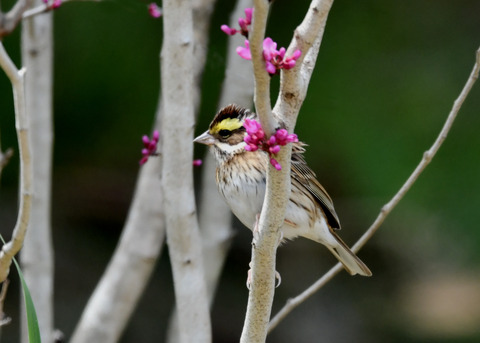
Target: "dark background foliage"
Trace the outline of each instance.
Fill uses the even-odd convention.
[[[341,234],[351,244],[370,226],[380,209],[401,186],[436,137],[471,70],[480,40],[480,2],[475,0],[401,1],[359,1],[337,0],[330,14],[318,62],[296,129],[299,138],[309,143],[307,160],[333,198],[344,228]],[[56,326],[69,337],[115,246],[130,203],[140,158],[141,135],[150,131],[159,91],[159,54],[163,23],[148,16],[145,2],[131,0],[67,3],[55,12],[55,140],[52,208],[56,267]],[[441,150],[416,184],[360,254],[375,275],[371,278],[349,277],[344,271],[309,301],[294,311],[270,337],[269,342],[476,342],[480,341],[479,208],[480,87],[476,84]],[[214,342],[237,342],[240,334],[247,299],[245,280],[250,254],[250,232],[235,223],[237,233],[213,309]],[[121,342],[161,342],[174,296],[166,250]],[[284,281],[277,291],[274,312],[325,272],[335,262],[326,249],[303,239],[280,247],[278,267]],[[204,130],[216,110],[225,59],[226,36],[219,30],[233,5],[230,1],[220,0],[215,11],[207,66],[204,75],[202,101],[197,133]],[[277,0],[272,8],[267,35],[286,47],[309,2]],[[2,174],[0,200],[0,232],[8,238],[16,218],[18,161],[16,156]],[[5,75],[0,72],[0,123],[2,148],[16,147],[11,87]],[[5,342],[18,342],[17,279],[14,275],[5,311],[13,317],[13,323],[1,331]],[[19,66],[19,28],[3,42]],[[278,78],[273,79],[273,96],[277,88]],[[200,146],[195,157],[204,156]]]

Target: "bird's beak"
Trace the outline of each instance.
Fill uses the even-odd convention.
[[[209,146],[214,144],[215,139],[214,138],[212,135],[211,136],[207,130],[206,132],[195,138],[193,142],[198,143],[204,144]]]

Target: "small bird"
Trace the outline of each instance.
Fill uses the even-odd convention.
[[[244,124],[246,119],[257,119],[256,114],[246,109],[233,104],[225,107],[216,114],[207,131],[197,137],[193,141],[209,146],[217,163],[216,174],[216,183],[219,191],[237,218],[253,232],[257,218],[262,208],[266,187],[266,175],[270,158],[268,153],[260,149],[253,151],[246,151],[244,139],[247,133]],[[300,142],[292,143],[291,174],[291,194],[287,205],[284,223],[281,229],[283,239],[293,239],[299,236],[312,240],[325,245],[351,275],[359,274],[365,276],[372,276],[371,271],[349,248],[341,239],[335,231],[341,228],[339,220],[334,208],[332,200],[322,185],[317,181],[315,173],[309,168],[303,156],[305,143]]]

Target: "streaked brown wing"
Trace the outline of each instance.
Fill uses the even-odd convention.
[[[322,185],[318,181],[315,174],[308,166],[304,158],[303,154],[305,150],[303,147],[305,144],[301,142],[297,143],[294,143],[292,149],[291,172],[291,176],[301,184],[307,190],[314,196],[324,213],[327,219],[328,224],[334,229],[339,229],[341,228],[339,220],[334,208],[332,200]]]

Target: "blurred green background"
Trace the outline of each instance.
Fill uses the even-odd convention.
[[[342,237],[351,244],[370,226],[381,208],[398,190],[435,139],[472,68],[475,50],[480,46],[480,1],[476,0],[336,1],[330,14],[315,72],[295,131],[308,145],[307,160],[333,198],[343,225]],[[53,220],[56,272],[56,326],[69,337],[116,244],[125,219],[139,166],[141,135],[150,131],[159,91],[159,55],[163,23],[148,16],[146,2],[125,0],[67,3],[55,12],[55,136],[53,198]],[[414,186],[359,255],[375,274],[372,278],[350,277],[343,272],[312,298],[293,312],[269,337],[268,342],[480,342],[480,134],[480,85],[476,85],[465,103],[444,145]],[[235,222],[236,234],[213,309],[214,342],[238,342],[248,295],[244,284],[249,261],[251,233]],[[161,342],[173,301],[171,274],[165,250],[152,280],[121,342]],[[304,239],[280,247],[277,270],[282,274],[282,285],[277,289],[274,311],[317,279],[335,262],[326,249]],[[214,14],[208,60],[204,76],[201,110],[197,132],[204,131],[216,110],[225,61],[226,37],[218,27],[227,22],[234,3],[220,0]],[[277,0],[272,7],[267,35],[286,47],[310,2]],[[0,194],[0,231],[8,239],[16,218],[18,161],[15,156],[2,174]],[[2,149],[16,147],[11,87],[4,73],[0,72],[0,124]],[[14,275],[5,310],[14,322],[1,330],[4,342],[18,342],[18,282]],[[3,43],[19,66],[19,29]],[[273,100],[279,78],[273,78]],[[202,157],[205,151],[198,147],[196,158]],[[3,2],[4,11],[13,1]]]

